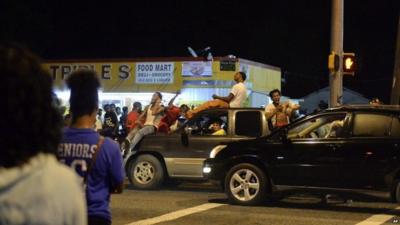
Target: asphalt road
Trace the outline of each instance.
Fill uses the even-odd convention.
[[[217,225],[265,224],[327,225],[334,224],[339,224],[343,225],[350,224],[370,225],[375,224],[400,224],[400,209],[399,205],[391,203],[387,200],[381,199],[359,199],[355,198],[347,202],[339,196],[329,199],[327,203],[321,202],[321,198],[317,196],[301,194],[290,195],[279,201],[267,202],[263,205],[255,207],[249,207],[229,205],[225,194],[211,184],[183,182],[177,185],[171,185],[155,191],[148,191],[134,190],[128,184],[123,194],[112,196],[111,205],[113,220],[113,224],[117,225],[122,224],[188,224],[192,225],[209,224]]]

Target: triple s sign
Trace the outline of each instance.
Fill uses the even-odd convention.
[[[135,72],[136,76],[135,83],[142,84],[173,83],[174,73],[174,62],[147,62],[145,63],[126,64],[114,63],[110,63],[104,64],[100,63],[90,64],[52,64],[48,66],[48,68],[54,80],[59,79],[64,80],[71,73],[76,70],[81,69],[88,69],[96,71],[99,75],[102,80],[111,80],[117,78],[123,80],[129,79],[132,75],[132,68],[135,67]]]

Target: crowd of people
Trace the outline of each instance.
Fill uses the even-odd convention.
[[[246,74],[242,72],[235,73],[233,78],[236,83],[227,96],[212,95],[213,99],[193,109],[184,104],[177,106],[173,104],[179,94],[179,92],[170,100],[167,106],[162,105],[162,95],[159,91],[153,94],[150,104],[143,108],[140,102],[133,103],[132,111],[128,113],[128,107],[119,108],[112,104],[103,105],[104,115],[99,105],[98,90],[101,84],[96,73],[89,70],[77,70],[67,77],[66,83],[71,92],[69,102],[70,107],[68,115],[64,117],[64,122],[52,92],[52,78],[42,67],[40,59],[30,51],[15,44],[1,44],[0,49],[0,81],[3,87],[0,92],[7,100],[7,106],[2,111],[2,118],[0,122],[2,154],[0,161],[0,224],[111,224],[110,201],[110,194],[122,192],[124,179],[123,159],[118,144],[113,140],[121,132],[127,136],[123,144],[125,148],[134,149],[144,136],[158,132],[170,133],[176,129],[179,117],[191,118],[201,111],[212,108],[229,108],[242,107],[247,97]],[[265,107],[265,114],[270,123],[270,130],[285,126],[289,123],[294,111],[298,110],[300,106],[287,101],[281,102],[281,92],[277,88],[269,93],[272,102]],[[227,135],[220,120],[215,120],[211,125],[212,135]],[[379,99],[374,99],[370,104],[380,104]],[[19,110],[23,108],[29,108],[29,110]],[[29,124],[25,121],[29,117]]]
[[[246,76],[245,72],[236,72],[233,77],[235,83],[227,96],[212,95],[212,99],[194,108],[184,104],[178,106],[173,103],[180,94],[179,90],[166,106],[162,105],[163,96],[159,91],[153,94],[149,105],[143,107],[140,102],[134,102],[132,106],[132,110],[128,113],[128,107],[124,106],[122,109],[114,104],[105,104],[102,109],[98,108],[95,126],[95,130],[105,137],[109,137],[120,142],[122,151],[135,149],[137,145],[145,136],[156,133],[170,133],[174,131],[178,128],[178,118],[191,119],[198,113],[204,110],[212,108],[234,108],[243,107],[244,103],[247,98],[247,89],[245,84]],[[265,113],[269,123],[269,129],[272,130],[286,125],[292,120],[294,113],[300,106],[289,101],[281,101],[281,93],[279,89],[274,89],[269,94],[272,102],[265,107]],[[70,127],[70,114],[66,114],[64,124]],[[215,126],[210,126],[210,131],[217,127],[223,123],[219,121],[215,121]],[[213,135],[227,135],[223,129]],[[105,113],[103,114],[103,108]]]
[[[120,131],[119,126],[127,135],[127,142],[134,147],[144,136],[158,131],[168,133],[175,129],[178,117],[182,115],[187,117],[190,109],[187,105],[175,106],[174,102],[179,92],[172,98],[167,106],[161,105],[162,95],[159,91],[154,93],[150,104],[142,109],[140,102],[135,102],[131,113],[126,106],[121,110],[113,104],[104,106],[105,115],[99,107],[98,91],[100,87],[100,82],[96,73],[90,70],[78,70],[71,73],[65,81],[70,90],[69,113],[63,118],[65,107],[59,107],[60,103],[52,91],[52,79],[50,74],[42,68],[40,59],[32,52],[16,44],[0,44],[0,81],[3,86],[1,93],[7,100],[7,106],[2,112],[0,127],[3,133],[0,141],[2,145],[2,156],[0,160],[0,224],[111,224],[110,194],[123,192],[125,174],[119,145],[113,140]],[[218,102],[217,106],[213,103],[202,105],[203,109],[216,107],[241,106],[247,94],[244,84],[233,88],[227,97],[213,96]],[[220,124],[217,120],[213,126],[215,135],[222,133]],[[237,73],[234,80],[238,83],[245,81],[244,73]],[[27,107],[31,110],[25,112],[18,109]],[[198,112],[190,112],[192,116]],[[25,121],[29,117],[29,124]]]

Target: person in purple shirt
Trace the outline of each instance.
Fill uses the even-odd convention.
[[[105,138],[101,136],[93,129],[95,124],[98,107],[98,90],[100,83],[95,72],[87,70],[79,70],[72,73],[67,79],[66,83],[70,90],[70,100],[71,125],[63,130],[63,139],[58,148],[58,156],[61,161],[74,169],[82,177],[82,181],[86,187],[86,196],[88,212],[88,224],[111,224],[111,215],[109,206],[110,198],[110,193],[121,193],[123,189],[123,183],[125,175],[123,170],[122,157],[117,144],[109,138]]]

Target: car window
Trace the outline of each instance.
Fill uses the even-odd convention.
[[[400,116],[394,116],[393,118],[391,132],[391,136],[396,137],[400,137]]]
[[[288,130],[288,139],[299,138],[330,138],[341,137],[343,133],[344,129],[344,124],[345,114],[332,114],[330,115],[325,115],[313,118],[292,127]]]
[[[228,114],[225,110],[224,112],[219,111],[217,112],[204,114],[189,122],[187,126],[188,126],[192,135],[208,136],[217,135],[224,136],[222,135],[227,135],[228,131]]]
[[[242,136],[257,137],[262,135],[262,126],[261,113],[258,111],[241,111],[236,113],[235,120],[235,133],[238,135]]]
[[[352,133],[354,137],[384,137],[389,135],[389,130],[391,125],[392,119],[391,115],[377,114],[357,113],[355,116],[353,126],[353,131]]]

